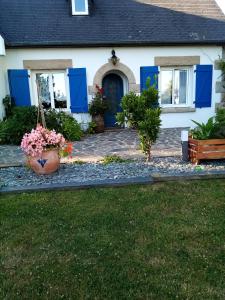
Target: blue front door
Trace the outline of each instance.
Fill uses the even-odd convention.
[[[121,102],[121,98],[122,98],[124,94],[123,87],[123,81],[121,77],[119,75],[115,74],[110,74],[106,76],[105,76],[103,80],[103,83],[104,95],[108,104],[108,109],[104,117],[105,123],[105,127],[115,127],[116,125],[116,116],[117,112],[121,112],[122,110],[120,106]]]

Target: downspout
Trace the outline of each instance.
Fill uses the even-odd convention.
[[[0,34],[0,56],[5,56],[6,52],[5,54],[5,44],[4,40]]]

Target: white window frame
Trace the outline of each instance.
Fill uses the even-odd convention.
[[[193,105],[193,91],[194,83],[193,85],[194,75],[194,67],[192,66],[174,66],[172,67],[160,67],[159,80],[159,102],[161,107],[192,107]],[[187,72],[187,99],[186,97],[187,100],[185,104],[175,104],[174,101],[174,88],[172,92],[173,93],[172,98],[173,103],[171,104],[162,104],[161,101],[161,88],[162,84],[161,80],[162,80],[161,72],[164,71],[173,71],[173,83],[174,81],[174,74],[175,70],[186,70]]]
[[[67,112],[70,111],[70,103],[69,86],[67,72],[67,70],[34,70],[36,71],[32,71],[31,77],[32,83],[33,96],[34,102],[33,100],[35,106],[38,106],[38,93],[36,79],[36,75],[42,73],[49,74],[62,73],[64,74],[64,78],[66,94],[67,104],[67,108],[55,108],[55,105],[53,95],[53,84],[51,84],[49,90],[50,88],[51,102],[51,109],[54,109],[58,111],[63,111]]]
[[[72,2],[72,15],[88,15],[89,13],[88,4],[88,0],[85,0],[85,9],[84,13],[83,11],[76,11],[75,6],[75,1],[77,0],[71,0]]]

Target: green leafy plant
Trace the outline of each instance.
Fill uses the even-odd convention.
[[[67,140],[74,141],[80,140],[83,135],[83,133],[81,129],[81,127],[78,123],[72,116],[67,114],[63,112],[59,112],[61,113],[58,113],[58,117],[60,125],[59,132],[63,134],[63,135]]]
[[[224,59],[220,59],[218,62],[218,66],[219,68],[222,72],[222,76],[224,79],[225,73],[225,60]]]
[[[206,140],[209,139],[214,138],[215,128],[215,126],[214,117],[212,117],[206,122],[208,123],[200,123],[196,121],[192,120],[197,126],[195,129],[191,130],[191,134],[194,139],[202,140]]]
[[[151,157],[151,148],[153,144],[156,140],[158,136],[160,128],[161,122],[160,116],[161,114],[161,109],[159,108],[158,97],[158,91],[155,84],[150,86],[151,79],[149,77],[146,82],[146,89],[142,91],[141,95],[139,96],[132,92],[124,96],[122,100],[121,106],[123,111],[117,114],[117,122],[119,125],[123,125],[126,123],[130,126],[137,129],[140,137],[142,150],[146,155],[149,161]]]
[[[152,146],[156,141],[158,137],[160,127],[161,123],[160,114],[161,116],[161,110],[160,108],[152,109],[150,108],[146,110],[146,111],[144,119],[138,123],[138,130],[141,142],[141,146],[142,150],[146,155],[147,156],[147,160],[150,161],[151,157],[151,150]]]
[[[10,117],[11,115],[12,117],[12,113],[14,106],[15,108],[15,105],[12,99],[9,95],[6,95],[4,99],[3,97],[3,103],[5,111],[5,118],[3,119],[6,119]]]
[[[117,118],[117,123],[122,126],[127,122],[128,125],[134,128],[137,128],[138,121],[139,121],[142,115],[144,110],[143,106],[141,102],[140,96],[137,96],[134,92],[130,92],[122,98],[121,102],[122,112],[117,113],[116,120]]]
[[[67,140],[72,141],[80,140],[83,134],[81,127],[78,123],[73,117],[73,116],[68,114],[68,113],[62,111],[58,111],[54,109],[47,109],[49,110],[45,110],[45,116],[46,124],[47,128],[51,130],[55,129],[58,132],[62,134]]]
[[[97,126],[95,122],[93,121],[92,121],[88,123],[88,127],[87,132],[89,134],[94,134],[95,132],[96,126]]]
[[[87,162],[79,160],[76,160],[71,162],[74,164],[77,165],[83,165],[87,164]]]
[[[34,105],[30,107],[14,107],[12,111],[12,116],[9,116],[9,118],[0,123],[0,142],[6,144],[14,144],[19,145],[21,141],[24,134],[24,133],[29,132],[34,128],[36,127],[37,119],[37,109]]]
[[[223,108],[218,108],[217,111],[215,119],[215,124],[214,137],[220,139],[224,139],[225,137],[225,109]]]
[[[97,92],[96,93],[92,101],[89,106],[89,112],[91,116],[104,115],[104,114],[108,108],[107,102],[105,100],[103,96],[103,89],[96,85]]]
[[[216,116],[214,117],[209,118],[209,120],[205,123],[200,123],[196,121],[192,121],[198,126],[196,128],[190,131],[191,136],[195,139],[203,140],[210,139],[224,139],[225,137],[225,109],[223,108],[218,108],[216,112]]]
[[[102,162],[105,165],[113,163],[123,163],[129,161],[127,160],[126,160],[116,155],[109,155],[105,156]]]
[[[158,97],[159,99],[158,90],[156,86],[157,76],[155,76],[155,82],[152,86],[150,83],[151,83],[151,78],[149,77],[147,78],[146,85],[147,88],[143,90],[140,97],[147,108],[158,108],[159,106]]]
[[[34,128],[36,128],[38,113],[37,107],[33,106],[29,107],[14,107],[12,110],[12,114],[6,119],[0,123],[0,144],[12,144],[19,145],[23,136],[26,132],[30,132]],[[64,112],[58,112],[55,110],[46,110],[45,113],[46,124],[48,129],[53,130],[62,134],[67,140],[71,141],[80,140],[83,134],[80,126],[76,120],[70,115]]]

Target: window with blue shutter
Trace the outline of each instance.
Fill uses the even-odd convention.
[[[86,69],[84,68],[70,68],[68,71],[70,90],[71,110],[72,113],[87,113],[88,111],[88,105],[87,88]]]
[[[30,106],[31,104],[30,92],[29,83],[29,77],[28,70],[8,70],[8,77],[9,85],[10,95],[14,102],[16,106]]]
[[[158,88],[158,81],[159,67],[157,66],[152,66],[148,67],[141,67],[140,72],[140,88],[142,92],[145,88],[146,90],[146,82],[149,76],[150,78],[150,85],[156,85],[156,88]]]
[[[198,108],[211,107],[212,99],[212,82],[213,70],[213,66],[211,65],[197,65],[195,70],[196,74],[196,93],[195,104],[196,108]]]

